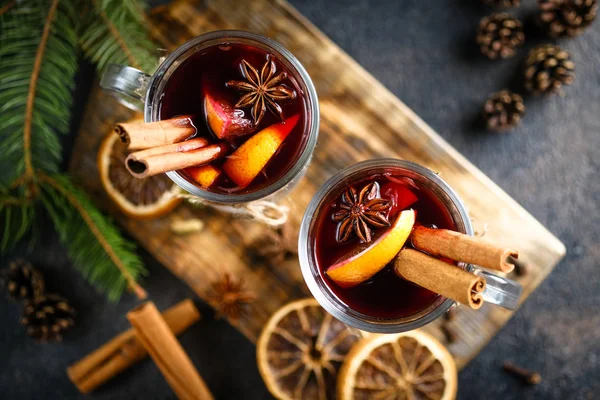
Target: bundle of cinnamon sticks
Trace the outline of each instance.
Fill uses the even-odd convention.
[[[212,400],[213,396],[181,346],[175,336],[185,330],[199,319],[200,315],[192,301],[188,299],[168,309],[161,315],[153,303],[146,303],[130,312],[127,316],[133,328],[119,335],[97,350],[91,353],[67,369],[67,373],[70,379],[82,393],[89,393],[102,384],[147,356],[149,354],[161,371],[178,398],[185,399]]]
[[[413,247],[421,251],[406,249],[400,251],[395,260],[394,266],[396,274],[406,280],[474,309],[479,309],[484,303],[482,295],[487,283],[484,278],[457,267],[436,257],[464,263],[473,264],[489,269],[507,273],[514,269],[514,265],[510,262],[511,258],[518,259],[518,251],[497,246],[484,240],[453,231],[442,229],[433,229],[419,226],[414,228],[411,237]]]
[[[116,124],[114,131],[120,138],[122,142],[128,145],[128,149],[133,151],[125,161],[126,166],[131,175],[140,179],[170,171],[178,170],[194,166],[206,165],[215,160],[225,156],[230,150],[228,145],[224,143],[217,143],[211,144],[204,138],[192,138],[197,132],[193,122],[193,116],[185,115],[165,120],[143,124],[131,123],[122,123]]]

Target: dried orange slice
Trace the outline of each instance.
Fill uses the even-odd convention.
[[[452,356],[442,344],[430,335],[418,330],[398,334],[384,335],[372,335],[358,342],[347,356],[338,376],[338,400],[389,399],[406,399],[423,400],[428,399],[451,400],[456,398],[457,388],[457,370]]]
[[[351,329],[331,316],[322,309],[316,300],[311,298],[292,302],[283,307],[272,316],[264,328],[257,343],[257,359],[259,370],[271,394],[281,400],[323,400],[335,398],[337,372],[346,354],[358,339]]]
[[[125,144],[121,143],[117,135],[110,131],[103,141],[100,147],[97,158],[97,165],[103,187],[122,212],[134,218],[147,219],[158,217],[168,212],[181,202],[182,200],[173,196],[178,193],[179,189],[167,176],[162,174],[143,179],[139,179],[132,177],[125,167],[124,161],[128,153]],[[129,122],[136,122],[143,123],[142,119]]]

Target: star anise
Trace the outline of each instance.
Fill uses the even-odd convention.
[[[257,299],[250,291],[245,290],[243,281],[234,279],[229,273],[225,273],[220,280],[212,284],[212,292],[207,295],[207,300],[214,306],[219,317],[225,317],[236,322],[246,310],[246,306]]]
[[[267,59],[260,72],[245,60],[241,60],[241,71],[245,81],[232,80],[227,82],[225,86],[234,88],[240,91],[245,92],[235,105],[236,108],[242,108],[251,107],[251,113],[256,126],[259,124],[263,117],[267,108],[274,114],[283,120],[283,111],[277,101],[293,99],[296,97],[296,92],[285,85],[280,83],[288,77],[285,71],[276,75],[276,65],[271,56],[267,54]]]
[[[338,242],[342,242],[346,241],[354,234],[361,240],[366,243],[372,240],[373,229],[385,227],[390,225],[386,211],[392,206],[390,201],[379,197],[379,186],[377,182],[371,182],[358,192],[353,186],[349,186],[342,195],[338,210],[332,216],[334,221],[339,223],[337,235]]]

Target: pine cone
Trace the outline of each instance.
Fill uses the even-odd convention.
[[[74,326],[75,311],[67,302],[63,297],[55,294],[48,294],[30,301],[25,305],[21,322],[27,329],[27,334],[37,340],[42,342],[55,341],[62,341],[62,335]]]
[[[515,49],[524,43],[525,37],[521,21],[505,13],[495,13],[481,19],[477,31],[476,40],[480,47],[482,53],[491,59],[512,57],[515,53]]]
[[[508,130],[518,125],[525,111],[525,108],[522,96],[505,89],[499,92],[493,93],[484,104],[483,110],[483,114],[487,124],[488,129],[499,131],[503,131]]]
[[[526,60],[525,73],[525,86],[527,90],[536,94],[549,94],[559,92],[562,86],[571,84],[574,81],[575,75],[574,71],[575,65],[568,52],[555,45],[548,44],[537,47],[531,50]]]
[[[4,273],[2,279],[2,286],[6,287],[9,297],[15,300],[19,300],[23,299],[28,300],[41,296],[44,291],[44,281],[40,272],[34,268],[33,268],[31,264],[21,259],[18,259],[11,262],[8,268]]]
[[[518,7],[520,4],[520,0],[483,0],[483,3],[490,6],[498,8],[505,8]]]
[[[591,24],[595,18],[598,10],[598,5],[596,0],[538,0],[538,4],[541,11],[539,18],[539,22],[551,37],[555,37],[568,36],[573,37],[581,34],[583,30]]]

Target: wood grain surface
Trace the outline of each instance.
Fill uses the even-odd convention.
[[[518,278],[524,287],[523,301],[538,286],[565,254],[565,246],[487,177],[450,146],[406,106],[288,4],[284,1],[264,0],[241,2],[234,0],[196,1],[182,0],[153,10],[149,19],[154,37],[170,51],[194,36],[217,29],[241,29],[269,36],[284,45],[303,63],[314,81],[319,96],[321,111],[320,137],[312,162],[300,184],[284,199],[292,208],[291,224],[296,231],[304,209],[320,185],[334,173],[358,161],[381,157],[395,157],[414,161],[438,172],[459,194],[468,206],[476,229],[486,232],[485,239],[519,249],[524,263],[529,266],[529,274]],[[254,238],[264,234],[266,227],[249,221],[237,221],[213,210],[181,206],[168,216],[154,221],[136,221],[119,214],[101,188],[96,165],[96,154],[101,140],[115,122],[127,120],[134,114],[96,88],[90,99],[71,163],[71,171],[101,205],[110,211],[130,234],[164,265],[206,299],[213,282],[227,272],[244,279],[246,287],[258,297],[246,316],[232,323],[253,342],[270,315],[288,301],[309,295],[295,257],[272,266],[246,245]],[[467,364],[507,321],[513,313],[486,305],[478,311],[459,309],[451,325],[460,339],[448,345],[460,368]],[[207,222],[204,231],[187,236],[176,236],[170,230],[170,222],[194,216]],[[424,328],[440,339],[444,338],[438,321]]]

